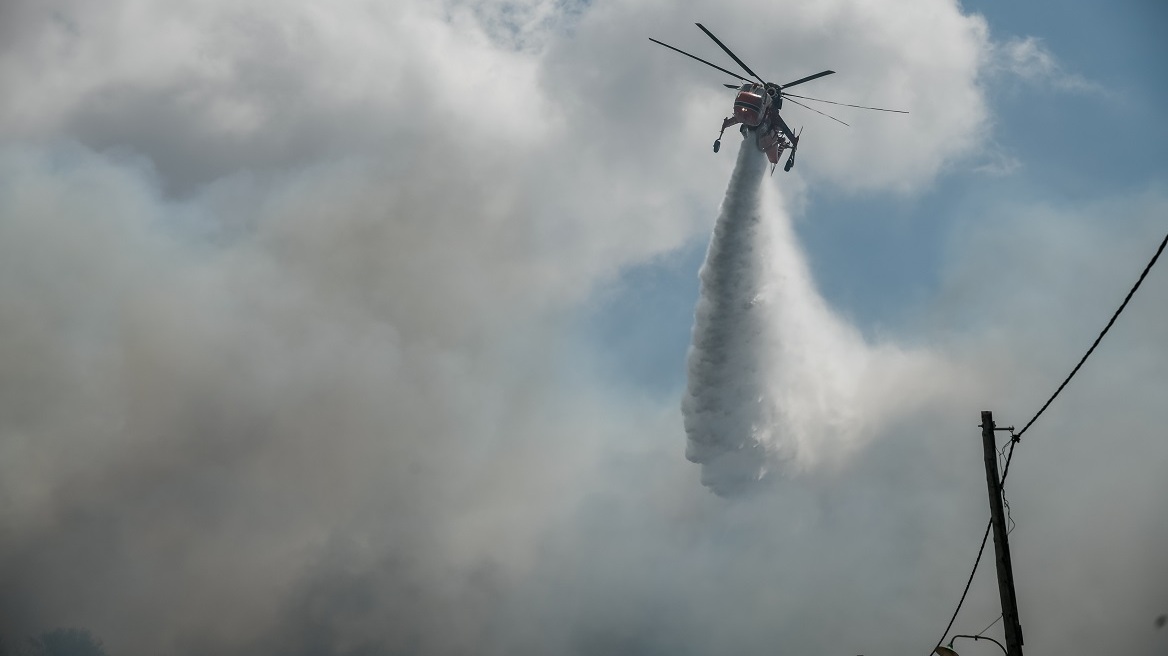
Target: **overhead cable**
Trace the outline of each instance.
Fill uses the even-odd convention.
[[[1113,325],[1160,256],[1168,242],[1168,235],[1167,233],[1155,253],[1142,272],[1138,279],[1094,342],[1066,378],[1038,411],[1013,438],[1017,442],[1021,437],[1045,411],[1071,380],[1090,356]]]
[[[987,524],[974,564],[964,588],[963,592],[956,608],[953,613],[949,622],[933,651],[942,644],[949,633],[964,602],[971,585],[984,551],[990,532],[992,526],[992,522]],[[931,656],[933,652],[929,652]]]

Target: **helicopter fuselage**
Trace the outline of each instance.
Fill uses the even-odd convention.
[[[766,154],[768,159],[772,165],[776,164],[784,151],[788,148],[793,148],[795,144],[779,129],[778,109],[781,103],[778,85],[763,85],[747,82],[739,87],[733,106],[733,116],[725,118],[722,128],[723,132],[727,127],[739,124],[743,125],[743,135],[753,134],[758,149]],[[715,145],[715,153],[720,145],[720,135]]]
[[[736,119],[745,126],[752,128],[757,127],[763,122],[770,104],[770,98],[756,85],[747,83],[742,85],[735,99],[733,112]]]

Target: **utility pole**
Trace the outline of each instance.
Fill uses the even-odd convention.
[[[996,558],[996,565],[1007,650],[1007,656],[1022,656],[1023,639],[1019,619],[1007,533],[1003,508],[1003,495],[999,476],[994,422],[991,411],[981,411],[982,436]]]

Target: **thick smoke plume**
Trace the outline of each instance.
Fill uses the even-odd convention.
[[[723,496],[744,491],[784,464],[800,470],[841,458],[858,446],[894,405],[876,398],[879,388],[873,375],[900,377],[930,365],[923,355],[908,355],[888,346],[868,346],[859,332],[836,316],[817,292],[789,221],[763,181],[768,164],[749,137],[743,141],[700,275],[700,290],[688,363],[688,388],[682,402],[687,438],[687,459],[703,465],[702,483]]]
[[[0,653],[55,628],[88,628],[112,656],[517,656],[927,653],[953,608],[987,517],[978,410],[993,409],[1000,422],[1024,422],[1091,341],[1162,233],[1168,198],[1160,184],[1133,199],[1136,179],[1094,202],[952,195],[966,160],[994,138],[986,66],[993,52],[986,19],[949,0],[798,2],[689,3],[496,0],[110,2],[11,0],[0,2]],[[1018,529],[1010,535],[1027,644],[1054,654],[1168,654],[1168,633],[1151,622],[1168,608],[1168,439],[1167,281],[1162,261],[1083,372],[1029,434],[1014,461],[1008,491]],[[858,131],[815,129],[799,174],[822,192],[905,191],[957,203],[938,212],[933,239],[903,245],[942,249],[934,262],[909,268],[939,285],[906,305],[888,285],[858,285],[910,324],[887,338],[928,347],[928,358],[874,345],[833,314],[816,292],[777,190],[792,182],[748,151],[752,222],[723,254],[746,273],[724,279],[742,299],[706,295],[705,327],[753,299],[751,322],[723,325],[724,374],[689,423],[706,427],[707,482],[771,481],[766,490],[727,503],[698,484],[696,467],[682,458],[676,329],[685,348],[693,282],[675,276],[695,240],[706,239],[730,160],[698,153],[726,102],[705,69],[645,40],[651,35],[716,56],[690,19],[713,14],[737,52],[795,74],[831,63],[841,74],[815,88],[827,97],[913,110],[911,121],[871,120]],[[984,559],[954,631],[977,632],[1001,612],[992,570]],[[646,349],[669,355],[637,372],[607,364]],[[847,281],[865,268],[808,251]],[[641,313],[607,302],[608,290],[627,286]],[[747,448],[737,470],[730,455],[735,435]],[[842,227],[880,218],[836,216]]]

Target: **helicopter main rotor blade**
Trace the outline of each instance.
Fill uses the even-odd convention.
[[[908,111],[882,108],[856,105],[802,96],[794,94],[788,94],[784,92],[783,95],[789,97],[794,97],[818,102],[822,102],[837,105],[871,110],[898,113],[908,114]]]
[[[783,89],[800,84],[828,75],[836,73],[831,70],[826,70],[819,73],[812,75],[781,85]]]
[[[751,80],[714,64],[691,54],[650,37],[649,40],[653,42],[682,54],[714,68],[731,76],[747,82],[752,82]]]
[[[707,29],[701,23],[695,23],[698,27],[718,45],[724,51],[749,74],[765,86],[765,82],[755,73],[727,47]]]
[[[820,114],[824,116],[842,124],[850,127],[850,125],[835,117],[813,108],[798,102],[798,101],[791,99],[790,102]]]

